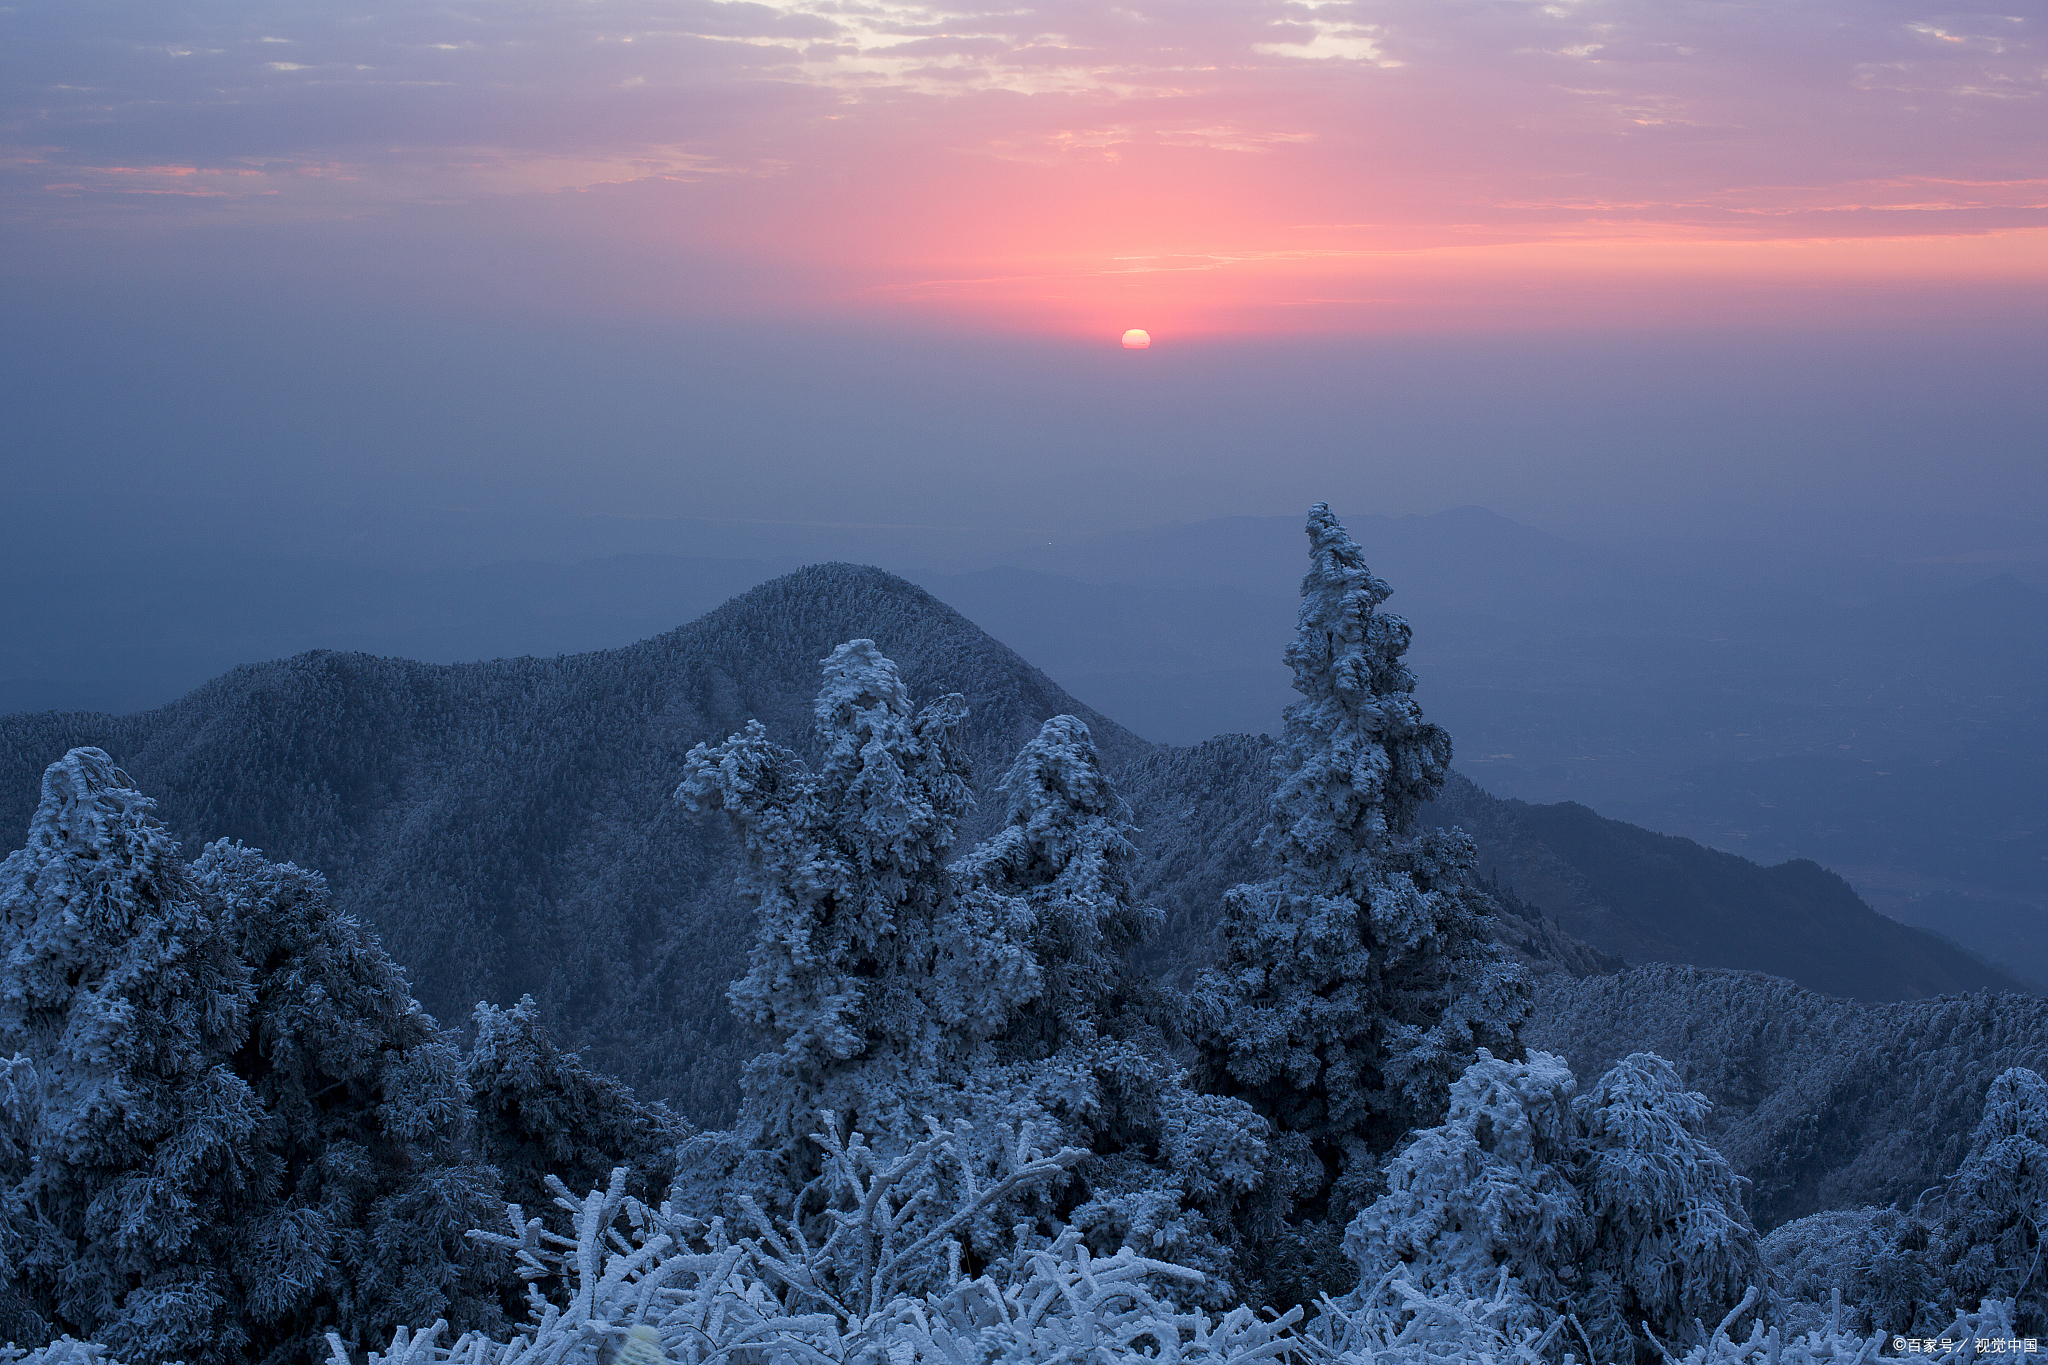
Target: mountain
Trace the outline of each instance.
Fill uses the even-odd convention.
[[[1426,516],[1351,515],[1347,521],[1413,626],[1422,704],[1460,739],[1461,766],[1491,791],[1537,803],[1576,801],[1608,815],[1767,863],[1809,859],[1840,872],[1875,909],[1959,941],[2029,980],[2048,981],[2048,600],[2034,585],[2042,562],[2040,525],[1991,519],[1887,528],[1784,524],[1767,540],[1627,549],[1578,544],[1472,506]],[[684,548],[567,563],[503,562],[459,570],[257,559],[235,549],[152,559],[113,546],[86,565],[20,557],[0,603],[0,710],[89,707],[118,712],[162,704],[236,665],[323,647],[441,662],[622,647],[696,615],[790,567],[823,530],[623,521],[605,531],[529,543]],[[988,536],[972,553],[910,552],[899,528],[844,528],[829,534],[896,569],[1024,655],[1069,694],[1149,740],[1191,745],[1218,734],[1276,732],[1292,690],[1278,653],[1291,632],[1301,557],[1301,523],[1290,515],[1153,526],[1026,547]]]
[[[1065,711],[1085,718],[1142,825],[1139,891],[1169,915],[1152,963],[1173,976],[1200,967],[1223,888],[1259,874],[1255,839],[1271,780],[1269,739],[1231,735],[1185,749],[1150,745],[1077,701],[1012,650],[922,589],[874,568],[825,564],[762,584],[687,625],[620,650],[442,666],[328,651],[233,670],[168,707],[126,717],[57,712],[0,717],[0,829],[25,827],[43,766],[77,744],[104,747],[153,795],[190,854],[207,838],[233,837],[330,875],[341,905],[377,930],[427,1006],[445,1021],[463,1021],[479,998],[505,1004],[529,991],[588,1060],[710,1122],[730,1114],[734,1070],[751,1048],[728,1016],[723,989],[737,975],[751,928],[732,896],[733,852],[721,829],[687,820],[669,799],[690,745],[720,739],[757,717],[783,742],[807,751],[819,662],[838,641],[867,635],[900,664],[916,697],[960,690],[970,701],[967,743],[985,789],[1045,717]],[[1877,1000],[2015,984],[1935,938],[1885,923],[1825,873],[1769,869],[1635,829],[1591,815],[1499,801],[1458,780],[1432,817],[1473,829],[1490,869],[1531,908],[1509,935],[1526,956],[1595,971],[1601,963],[1568,940],[1640,956],[1727,951],[1715,963],[1785,970],[1799,980]],[[1813,950],[1831,934],[1850,965],[1827,977]],[[999,811],[987,800],[961,842],[977,839]],[[1915,944],[1922,961],[1902,963],[1897,943]]]
[[[377,930],[428,1008],[445,1021],[463,1021],[480,998],[505,1004],[530,991],[590,1061],[711,1121],[730,1113],[735,1068],[752,1050],[727,1013],[723,990],[738,973],[751,925],[732,897],[733,852],[721,829],[686,819],[670,799],[688,749],[761,719],[781,741],[806,750],[819,661],[842,639],[869,635],[897,662],[919,698],[956,690],[973,699],[966,744],[984,781],[993,780],[1046,716],[1068,711],[1088,721],[1109,760],[1126,765],[1151,748],[1068,696],[1020,658],[921,590],[878,570],[827,564],[773,580],[682,627],[619,650],[446,666],[323,651],[233,670],[166,708],[126,717],[53,712],[0,718],[0,827],[24,829],[42,766],[77,744],[104,747],[160,804],[163,817],[193,855],[203,839],[233,837],[330,875],[340,904]]]
[[[1602,816],[1579,803],[1533,804],[1490,796],[1465,779],[1456,779],[1423,818],[1465,828],[1480,843],[1482,872],[1512,886],[1520,897],[1543,908],[1571,936],[1631,962],[1670,962],[1768,973],[1822,994],[1868,1001],[1893,1001],[1980,990],[2032,992],[2035,987],[1932,932],[1900,923],[1871,909],[1841,877],[1811,861],[1793,860],[1767,867],[1735,855]]]

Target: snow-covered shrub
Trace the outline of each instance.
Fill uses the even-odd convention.
[[[1557,1343],[1566,1330],[1566,1319],[1554,1317],[1546,1323],[1532,1319],[1530,1299],[1504,1266],[1488,1282],[1471,1289],[1456,1276],[1430,1289],[1421,1288],[1392,1270],[1339,1301],[1325,1297],[1303,1332],[1321,1359],[1339,1359],[1347,1365],[1556,1365]]]
[[[1889,1347],[1891,1358],[1912,1360],[1918,1365],[1973,1365],[2016,1349],[2009,1305],[1993,1301],[1974,1313],[1959,1313],[1944,1321],[1941,1329],[1916,1338],[1879,1332],[1861,1335],[1848,1321],[1836,1303],[1822,1320],[1798,1331],[1762,1319],[1763,1296],[1753,1287],[1710,1335],[1681,1354],[1662,1349],[1661,1356],[1666,1365],[1865,1365]],[[1745,1321],[1749,1326],[1745,1337],[1733,1335]]]
[[[629,1171],[628,1192],[651,1200],[667,1189],[675,1176],[675,1148],[691,1134],[690,1126],[662,1104],[640,1102],[629,1087],[586,1066],[575,1053],[562,1053],[541,1028],[538,1007],[530,995],[508,1010],[480,1002],[475,1013],[476,1036],[465,1062],[465,1078],[474,1115],[472,1142],[478,1158],[499,1169],[505,1200],[537,1208],[548,1199],[543,1179],[552,1173],[574,1186],[588,1187],[606,1178],[614,1165],[623,1163]]]
[[[569,1223],[564,1236],[508,1207],[508,1232],[475,1234],[514,1253],[530,1286],[530,1322],[509,1336],[449,1335],[445,1324],[397,1333],[386,1351],[370,1353],[363,1365],[593,1365],[606,1360],[701,1365],[727,1360],[847,1365],[992,1365],[1062,1362],[1091,1365],[1250,1365],[1300,1352],[1299,1312],[1275,1320],[1240,1308],[1218,1316],[1182,1309],[1164,1289],[1199,1278],[1199,1272],[1129,1250],[1097,1257],[1071,1228],[1053,1239],[1019,1240],[1003,1260],[972,1274],[961,1269],[955,1236],[1010,1191],[956,1182],[957,1199],[913,1221],[932,1230],[914,1234],[905,1210],[928,1196],[910,1182],[936,1164],[966,1172],[956,1131],[932,1133],[916,1162],[883,1164],[828,1117],[819,1130],[820,1161],[845,1195],[832,1220],[836,1242],[814,1247],[798,1226],[755,1209],[748,1230],[700,1220],[626,1196],[624,1168],[614,1171],[609,1187],[575,1199],[558,1179],[550,1182]],[[1020,1133],[1013,1185],[1047,1181],[1078,1153],[1041,1156]],[[905,1292],[900,1281],[931,1265],[939,1272],[923,1292]],[[334,1342],[334,1365],[353,1365],[344,1347]]]
[[[1572,1104],[1576,1129],[1574,1178],[1588,1217],[1576,1307],[1598,1357],[1620,1364],[1657,1355],[1649,1335],[1665,1343],[1692,1346],[1704,1321],[1718,1321],[1763,1279],[1757,1237],[1740,1200],[1741,1178],[1700,1133],[1710,1102],[1684,1088],[1672,1066],[1652,1053],[1626,1057]]]
[[[2016,1067],[2004,1071],[1988,1088],[1983,1113],[1961,1165],[1941,1195],[1940,1214],[1931,1239],[1930,1258],[1946,1282],[1945,1307],[1959,1310],[1989,1299],[2011,1300],[2021,1330],[2038,1336],[2048,1332],[2048,1271],[2042,1266],[2048,1243],[2043,1224],[2048,1222],[2048,1084],[2033,1070]]]
[[[1452,757],[1449,735],[1423,719],[1403,659],[1411,633],[1404,619],[1377,610],[1390,594],[1325,504],[1309,517],[1311,568],[1304,581],[1298,632],[1285,654],[1303,698],[1288,708],[1276,761],[1283,771],[1261,842],[1277,865],[1274,877],[1227,893],[1221,925],[1221,962],[1201,978],[1191,1001],[1202,1088],[1245,1099],[1282,1134],[1304,1142],[1293,1251],[1270,1238],[1263,1255],[1274,1266],[1296,1259],[1307,1282],[1268,1287],[1286,1297],[1310,1297],[1340,1271],[1335,1232],[1374,1195],[1381,1160],[1410,1132],[1441,1120],[1451,1084],[1484,1046],[1501,1056],[1517,1056],[1516,1033],[1530,1006],[1520,970],[1487,936],[1488,902],[1476,882],[1474,845],[1461,832],[1416,833],[1417,812],[1441,790]]]
[[[1360,1271],[1360,1294],[1427,1295],[1449,1290],[1491,1289],[1489,1331],[1541,1331],[1576,1288],[1576,1260],[1587,1220],[1572,1179],[1574,1077],[1559,1057],[1533,1051],[1522,1063],[1498,1059],[1483,1049],[1452,1088],[1445,1123],[1419,1133],[1387,1165],[1387,1191],[1351,1221],[1343,1247]],[[1522,1306],[1512,1314],[1503,1305],[1515,1298]]]
[[[0,1345],[0,1365],[121,1365],[106,1346],[65,1336],[45,1346],[32,1350],[10,1345]]]
[[[1817,1323],[1838,1313],[1840,1322],[1860,1332],[1911,1333],[1940,1295],[1940,1283],[1927,1256],[1928,1228],[1919,1219],[1893,1208],[1868,1207],[1820,1213],[1779,1226],[1761,1240],[1760,1251],[1774,1288],[1774,1319],[1788,1330]]]

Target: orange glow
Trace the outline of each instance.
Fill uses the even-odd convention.
[[[1203,333],[1694,322],[1749,316],[1864,317],[1974,290],[1993,307],[2037,306],[2048,275],[2048,155],[2037,98],[2048,91],[2038,24],[1990,11],[1906,24],[1891,8],[1828,0],[1790,8],[1656,3],[1433,5],[1244,5],[1201,0],[1107,6],[911,5],[875,0],[667,7],[652,28],[639,7],[540,0],[511,32],[450,14],[403,22],[397,36],[282,34],[289,59],[256,64],[228,20],[194,18],[160,87],[117,64],[56,83],[32,146],[0,139],[0,181],[47,224],[357,223],[446,223],[473,262],[487,240],[524,236],[532,259],[603,260],[645,248],[618,287],[635,308],[914,314],[974,326],[1106,337],[1140,316],[1180,341]],[[362,138],[396,89],[435,89],[402,141]],[[197,135],[150,122],[217,105],[224,95],[250,115]],[[107,109],[144,136],[109,141]],[[502,119],[507,101],[530,103],[534,118]],[[524,287],[548,288],[558,273],[536,267]],[[254,128],[297,129],[288,148]],[[83,17],[79,50],[101,50]]]
[[[1142,329],[1131,329],[1124,332],[1121,339],[1122,346],[1126,349],[1145,349],[1150,347],[1151,339],[1148,332]]]

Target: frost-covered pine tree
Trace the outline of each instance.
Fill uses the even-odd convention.
[[[1504,1269],[1523,1309],[1515,1327],[1538,1326],[1573,1294],[1586,1216],[1572,1181],[1574,1128],[1570,1102],[1576,1081],[1559,1057],[1533,1051],[1521,1062],[1498,1059],[1484,1049],[1452,1087],[1448,1115],[1441,1125],[1422,1131],[1387,1164],[1387,1191],[1352,1220],[1343,1247],[1360,1273],[1359,1295],[1401,1301],[1389,1284],[1396,1277],[1423,1293],[1483,1296],[1495,1288]]]
[[[1277,866],[1272,877],[1228,892],[1221,927],[1221,963],[1200,981],[1191,1001],[1203,1088],[1244,1099],[1292,1141],[1304,1293],[1342,1273],[1335,1233],[1374,1195],[1381,1161],[1409,1131],[1441,1120],[1452,1082],[1486,1046],[1503,1058],[1519,1055],[1516,1033],[1529,1005],[1519,969],[1488,939],[1473,843],[1461,831],[1416,832],[1417,812],[1442,788],[1452,753],[1448,734],[1423,719],[1403,657],[1410,640],[1406,621],[1378,610],[1389,594],[1325,503],[1316,505],[1308,521],[1311,567],[1304,581],[1297,637],[1284,653],[1302,698],[1288,708],[1277,761],[1283,770],[1261,841]]]
[[[475,1111],[474,1146],[477,1156],[500,1171],[505,1201],[520,1204],[529,1216],[552,1212],[553,1199],[544,1178],[552,1173],[577,1192],[607,1186],[614,1167],[628,1169],[627,1194],[658,1205],[675,1174],[675,1148],[690,1135],[690,1126],[661,1103],[641,1103],[629,1087],[584,1065],[576,1053],[562,1053],[541,1029],[537,1004],[527,995],[510,1010],[480,1002],[475,1011],[476,1036],[465,1065],[470,1101]]]
[[[947,865],[958,820],[972,801],[957,731],[967,709],[957,694],[916,710],[895,666],[867,639],[839,645],[824,663],[824,684],[814,709],[825,758],[816,771],[769,738],[758,721],[720,745],[694,747],[676,797],[692,811],[724,811],[740,839],[745,859],[740,889],[760,917],[746,975],[729,991],[736,1013],[772,1042],[743,1074],[743,1140],[772,1153],[790,1190],[815,1172],[819,1151],[810,1140],[823,1110],[870,1137],[910,1134],[946,1078],[963,1074],[977,1045],[1007,1025],[1018,1004],[1037,993],[1037,971],[1013,924],[992,919],[1016,908],[993,898],[958,898]]]
[[[355,1350],[387,1340],[394,1326],[445,1318],[460,1329],[495,1327],[509,1270],[498,1254],[468,1239],[467,1230],[498,1221],[498,1180],[489,1167],[463,1155],[468,1112],[459,1050],[414,999],[403,971],[362,924],[335,907],[323,876],[227,841],[216,841],[192,864],[193,884],[249,971],[253,992],[247,1040],[226,1062],[250,1089],[264,1115],[255,1150],[263,1191],[224,1232],[236,1315],[250,1336],[244,1359],[278,1365],[300,1358],[307,1343],[332,1330]]]
[[[1740,1200],[1741,1178],[1700,1133],[1711,1104],[1701,1095],[1687,1091],[1668,1061],[1646,1052],[1624,1058],[1573,1104],[1577,1148],[1574,1177],[1588,1216],[1577,1311],[1599,1359],[1617,1362],[1656,1360],[1660,1353],[1641,1331],[1644,1323],[1667,1346],[1696,1344],[1700,1323],[1716,1324],[1763,1278],[1757,1235]]]
[[[1791,1331],[1818,1326],[1832,1317],[1855,1332],[1936,1336],[1953,1322],[1953,1313],[1937,1316],[1942,1287],[1928,1257],[1929,1229],[1924,1221],[1910,1213],[1891,1207],[1828,1210],[1778,1226],[1758,1243],[1765,1270],[1773,1285],[1772,1320]]]
[[[144,798],[103,752],[82,748],[50,767],[27,845],[0,869],[0,1052],[13,1052],[0,1095],[0,1249],[0,1335],[31,1342],[62,1331],[104,1342],[124,1361],[283,1362],[300,1357],[309,1338],[331,1329],[357,1345],[386,1338],[395,1325],[440,1317],[480,1328],[496,1324],[500,1258],[464,1236],[497,1208],[495,1175],[456,1153],[466,1115],[457,1054],[413,1001],[401,974],[356,922],[335,911],[319,876],[222,842],[188,868]]]
[[[1209,1297],[1224,1296],[1246,1277],[1233,1262],[1234,1225],[1264,1179],[1266,1124],[1243,1101],[1197,1093],[1186,1071],[1174,1061],[1153,1017],[1157,992],[1130,964],[1129,953],[1157,929],[1161,916],[1135,901],[1131,877],[1137,857],[1129,809],[1106,774],[1085,722],[1064,714],[1047,720],[998,784],[1009,800],[1005,826],[954,865],[963,902],[986,902],[981,919],[1012,923],[1038,968],[1039,992],[1016,1005],[1009,1023],[990,1039],[968,1086],[982,1110],[1026,1114],[1056,1128],[1061,1142],[1087,1151],[1055,1212],[1099,1255],[1130,1245],[1207,1273]]]
[[[175,843],[152,813],[153,805],[101,749],[74,749],[47,769],[26,846],[0,863],[0,1057],[8,1057],[0,1156],[0,1332],[36,1345],[65,1333],[102,1342],[127,1362],[233,1359],[248,1344],[230,1264],[232,1230],[263,1192],[258,1146],[266,1115],[249,1085],[226,1064],[247,1038],[253,987],[228,933],[207,910]]]
[[[1128,807],[1105,773],[1087,725],[1074,716],[1049,718],[1021,751],[997,787],[1009,799],[1005,825],[955,865],[964,896],[996,902],[984,913],[1013,922],[1039,970],[1038,991],[1001,1030],[1004,1044],[1022,1055],[1049,1056],[1078,1034],[1094,1035],[1106,1020],[1123,1012],[1145,985],[1126,960],[1130,951],[1159,928],[1161,912],[1136,904],[1131,879],[1138,855],[1130,837],[1136,830]]]
[[[1949,1299],[1943,1310],[1972,1309],[1986,1299],[2015,1299],[2015,1325],[2028,1335],[2048,1334],[2048,1234],[2048,1082],[2031,1069],[2015,1067],[2002,1072],[1988,1088],[1983,1114],[1962,1164],[1942,1195],[1941,1215],[1933,1230],[1929,1260],[1946,1281]]]

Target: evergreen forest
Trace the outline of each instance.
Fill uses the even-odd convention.
[[[2032,1352],[2048,1331],[2048,1005],[1989,962],[1875,912],[1812,862],[1766,867],[1566,806],[1499,801],[1452,771],[1453,741],[1417,704],[1408,625],[1334,513],[1313,509],[1283,733],[1152,747],[1074,701],[1014,654],[900,578],[843,564],[801,570],[629,650],[446,667],[323,653],[237,670],[158,712],[0,717],[0,823],[26,837],[0,868],[0,1361],[30,1365],[926,1365],[1337,1362],[1359,1365],[1804,1365]]]

